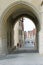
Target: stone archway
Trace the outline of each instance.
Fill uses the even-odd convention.
[[[40,29],[40,23],[39,14],[38,10],[31,4],[23,1],[21,2],[17,2],[12,4],[8,7],[6,9],[3,13],[1,17],[1,36],[0,34],[1,38],[1,42],[2,48],[1,47],[2,51],[1,52],[2,54],[7,52],[8,51],[7,48],[7,41],[8,43],[7,37],[8,31],[9,33],[12,29],[13,22],[14,23],[16,23],[14,20],[18,19],[20,16],[26,16],[32,19],[34,22],[36,26],[37,30],[37,36]],[[11,30],[10,31],[10,29],[11,29]],[[38,39],[38,36],[37,37]],[[38,42],[38,41],[37,40],[37,42]]]

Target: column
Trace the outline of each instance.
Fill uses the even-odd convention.
[[[7,52],[7,35],[5,30],[6,26],[4,29],[4,25],[5,26],[1,20],[1,17],[0,19],[0,55],[5,55]]]
[[[39,53],[42,54],[43,54],[43,5],[41,6],[40,15],[40,22],[41,28],[39,32]]]

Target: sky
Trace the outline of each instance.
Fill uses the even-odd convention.
[[[35,25],[31,19],[24,17],[24,23],[23,21],[24,25],[24,31],[30,31],[34,29],[35,27]]]

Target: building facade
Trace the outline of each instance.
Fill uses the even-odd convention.
[[[14,27],[14,46],[18,47],[17,46],[18,43],[19,47],[22,47],[24,43],[24,28],[23,24],[22,17],[18,20],[17,21],[17,22]]]
[[[35,38],[36,36],[36,28],[30,31],[28,31],[28,38],[31,39]]]

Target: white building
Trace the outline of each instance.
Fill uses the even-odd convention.
[[[20,44],[22,46],[24,42],[24,28],[22,20],[22,18],[21,18],[18,20],[17,21],[14,27],[14,46],[18,47],[17,46],[18,43],[20,48]]]

